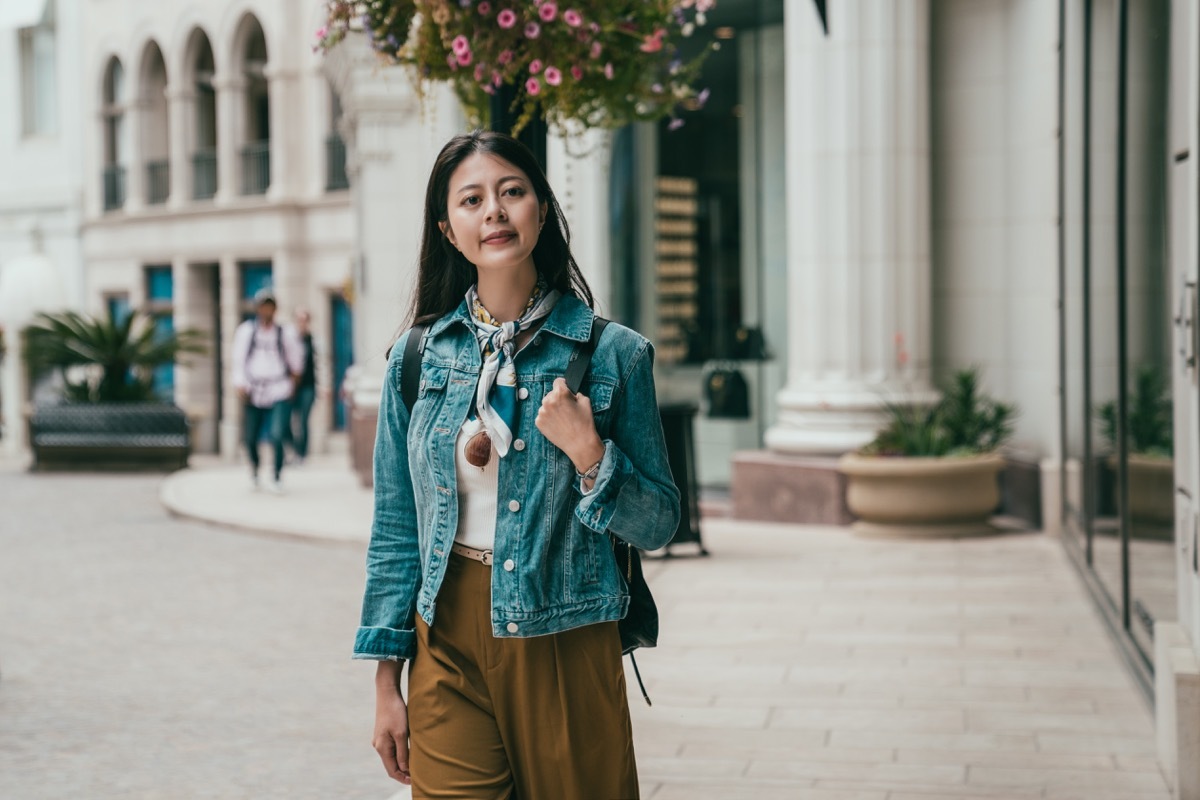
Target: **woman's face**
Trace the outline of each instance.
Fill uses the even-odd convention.
[[[475,153],[463,160],[451,175],[447,203],[447,221],[438,223],[446,237],[480,272],[527,267],[535,270],[532,255],[546,211],[546,204],[539,203],[530,181],[524,172],[505,160],[490,154]]]

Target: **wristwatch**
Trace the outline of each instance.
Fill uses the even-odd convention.
[[[594,482],[598,475],[601,464],[603,459],[599,460],[584,472],[577,472],[577,477],[581,480],[590,480]]]

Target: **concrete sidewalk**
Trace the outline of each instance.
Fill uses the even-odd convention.
[[[662,615],[661,645],[637,659],[655,705],[648,709],[632,688],[631,702],[644,796],[652,800],[753,798],[757,800],[947,800],[951,798],[1053,798],[1061,800],[1169,800],[1155,757],[1151,714],[1122,665],[1058,540],[1041,534],[1012,534],[980,539],[937,541],[885,541],[857,539],[848,529],[706,519],[702,532],[711,557],[650,560],[646,569]],[[370,492],[359,488],[342,455],[285,471],[286,496],[252,492],[245,468],[206,463],[171,476],[162,485],[161,499],[174,514],[259,532],[365,542],[370,524]]]

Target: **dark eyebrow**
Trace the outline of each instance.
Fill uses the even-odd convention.
[[[497,184],[502,184],[507,181],[514,180],[522,182],[527,182],[527,180],[518,175],[509,175],[501,177],[497,182]],[[477,184],[469,184],[459,188],[457,193],[460,194],[466,191],[477,190],[481,187]]]

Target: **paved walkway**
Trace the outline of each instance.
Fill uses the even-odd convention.
[[[1057,800],[1169,800],[1155,759],[1151,714],[1133,686],[1058,541],[1036,533],[957,541],[866,541],[841,528],[771,525],[708,518],[703,535],[712,557],[651,561],[647,572],[662,612],[661,646],[638,657],[654,706],[630,696],[644,797],[650,800],[950,800],[954,798],[1053,798]],[[252,493],[243,469],[206,464],[163,480],[159,496],[175,513],[301,539],[291,540],[246,536],[185,522],[189,552],[227,548],[232,540],[252,541],[259,558],[275,550],[286,558],[269,580],[275,591],[335,597],[343,613],[361,589],[361,567],[348,578],[342,556],[360,558],[369,520],[370,494],[356,486],[341,457],[286,472],[288,496]],[[244,751],[257,754],[255,769],[274,777],[280,793],[113,791],[78,794],[89,797],[405,797],[356,772],[339,793],[314,794],[294,762],[273,763],[275,747],[224,729]],[[284,735],[302,751],[309,739],[365,746],[367,732],[352,734],[319,705],[308,725],[289,728]],[[316,535],[352,543],[326,551],[337,569],[323,578],[306,567],[289,575],[286,554],[313,550],[302,539]],[[0,637],[14,621],[3,609],[6,578],[36,596],[38,588],[18,549],[0,561],[0,616]],[[338,663],[321,691],[326,700],[370,691],[367,672]],[[262,624],[256,608],[239,608],[236,593],[218,606],[232,629],[241,630],[246,616]],[[4,705],[8,661],[0,692],[0,716],[0,777],[12,709]],[[313,658],[328,659],[348,634],[312,642]],[[116,582],[94,587],[103,596],[130,591],[119,568]],[[30,486],[61,478],[0,474],[0,478]],[[205,633],[210,648],[225,647],[219,629]],[[17,724],[30,737],[48,736],[35,726]],[[146,552],[134,547],[126,555],[134,561]],[[200,743],[181,734],[176,746]],[[72,754],[58,768],[71,770]]]

